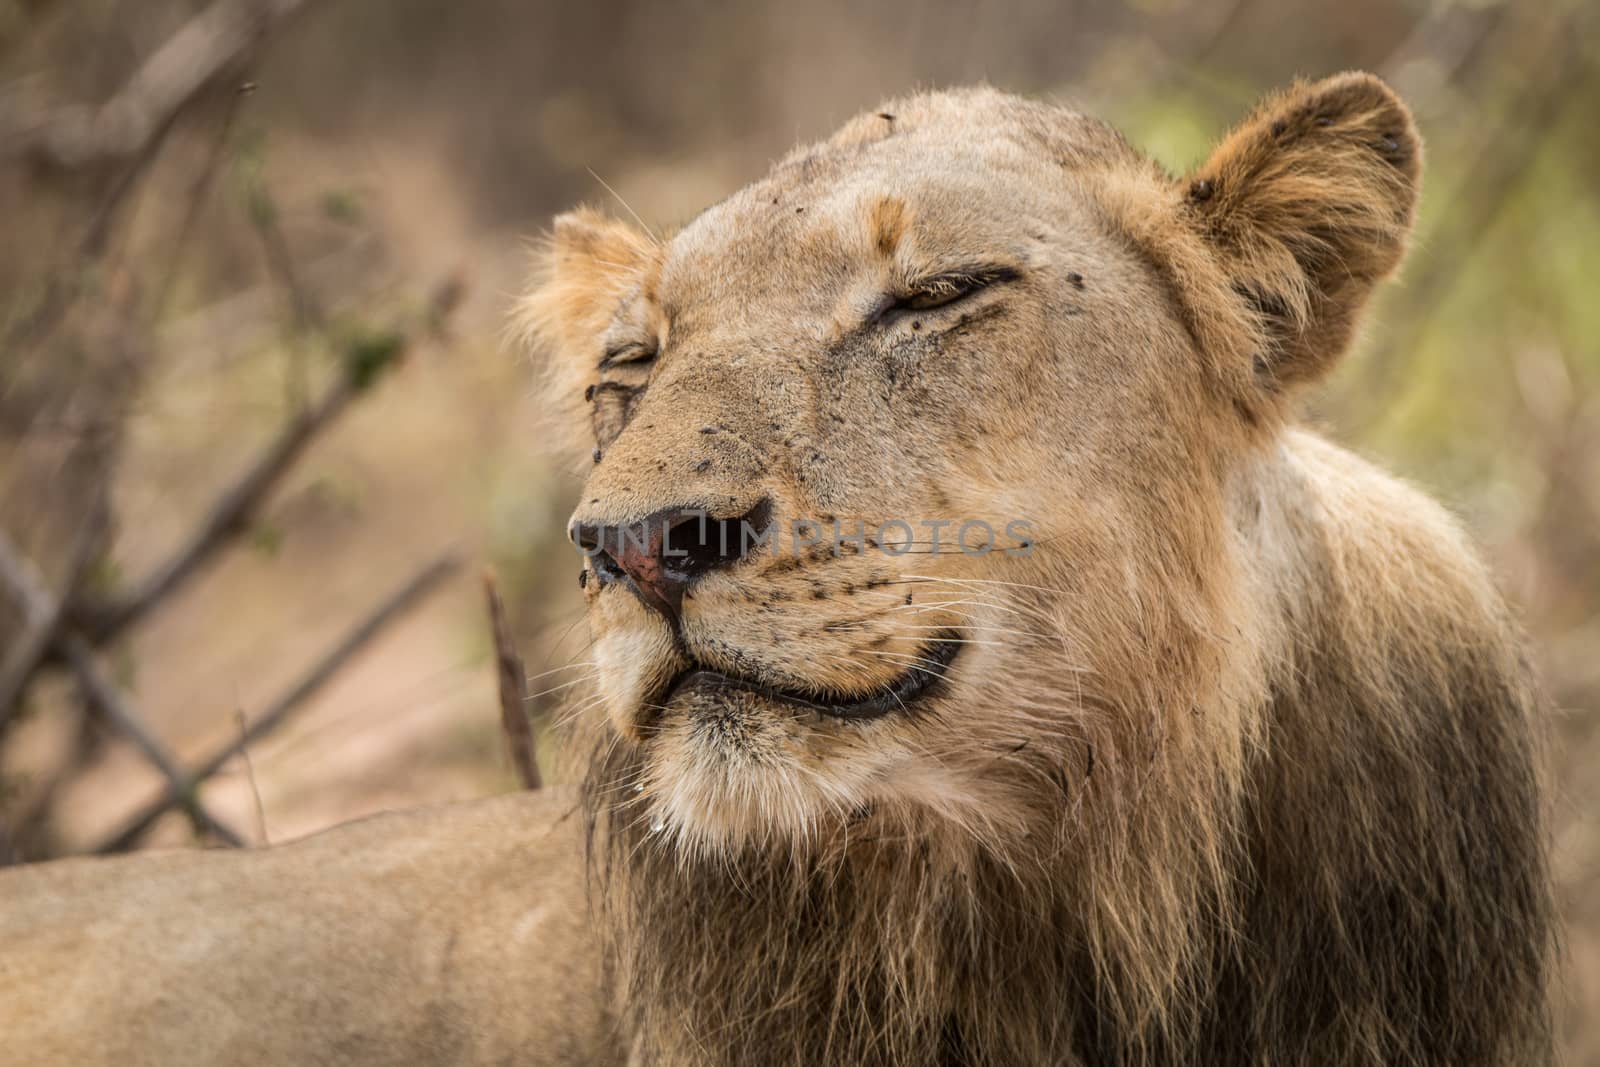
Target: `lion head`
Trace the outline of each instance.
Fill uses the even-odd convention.
[[[586,581],[601,702],[617,737],[645,752],[640,804],[691,845],[809,834],[873,807],[990,834],[1026,834],[1041,792],[1088,776],[1098,733],[1131,727],[1152,735],[1201,731],[1237,753],[1248,730],[1237,718],[1252,665],[1216,657],[1217,638],[1248,626],[1225,520],[1231,483],[1277,429],[1285,392],[1332,361],[1372,283],[1397,261],[1415,196],[1419,141],[1403,108],[1372,78],[1349,76],[1294,91],[1266,108],[1193,177],[1174,182],[1101,123],[987,89],[895,101],[779,163],[769,176],[710,209],[666,240],[586,210],[556,221],[547,280],[528,301],[529,318],[554,341],[568,377],[558,388],[588,403],[594,457],[571,530],[590,550]],[[1163,722],[1159,689],[1181,690],[1206,713]]]
[[[1246,928],[1255,809],[1279,780],[1261,755],[1309,700],[1308,631],[1328,624],[1321,588],[1365,567],[1380,511],[1405,510],[1424,553],[1443,554],[1434,609],[1481,618],[1496,678],[1512,676],[1498,603],[1449,522],[1405,491],[1291,426],[1296,390],[1324,374],[1346,347],[1371,289],[1399,263],[1417,199],[1421,144],[1406,107],[1375,77],[1346,73],[1266,100],[1193,174],[1174,178],[1097,120],[987,89],[895,100],[854,120],[666,237],[586,209],[559,218],[523,319],[553,353],[550,391],[592,453],[569,533],[582,549],[594,691],[576,715],[592,734],[591,805],[628,864],[657,864],[630,900],[636,938],[621,954],[649,1047],[729,1050],[755,1032],[793,1043],[797,1059],[956,1056],[984,1062],[1059,1062],[1097,1048],[1110,1059],[1205,1038],[1199,985],[1217,978],[1223,932]],[[1361,700],[1323,693],[1306,730],[1345,737]],[[1397,684],[1374,665],[1349,676],[1388,708]],[[700,947],[676,978],[659,965],[672,939]],[[1007,989],[1020,1021],[1007,1030],[989,997]],[[1352,502],[1328,524],[1326,482]],[[1405,611],[1374,607],[1378,641]],[[800,940],[784,966],[761,955]],[[1419,680],[1442,661],[1418,655]],[[1353,1008],[1351,1027],[1379,1027]]]

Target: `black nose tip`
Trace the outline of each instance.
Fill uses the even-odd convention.
[[[571,536],[589,559],[591,567],[602,584],[626,578],[645,603],[675,623],[680,612],[684,593],[692,582],[709,572],[733,566],[746,558],[764,538],[771,520],[771,501],[765,497],[745,513],[729,518],[717,518],[700,509],[681,507],[663,509],[637,522],[619,525],[576,524]]]

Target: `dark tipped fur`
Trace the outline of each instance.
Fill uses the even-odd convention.
[[[1208,825],[1229,865],[1220,899],[1192,901],[1182,971],[1158,1000],[1141,1002],[1117,969],[1145,963],[1106,956],[1085,895],[1117,889],[1085,883],[1081,867],[1117,844],[1042,833],[1038,841],[973,842],[869,812],[836,826],[808,851],[754,844],[730,855],[685,855],[630,799],[640,773],[636,750],[606,743],[590,766],[591,872],[619,1011],[648,1063],[746,1064],[1423,1065],[1546,1064],[1552,1055],[1545,998],[1553,941],[1533,721],[1539,709],[1513,629],[1491,609],[1474,617],[1443,603],[1390,615],[1355,604],[1370,573],[1336,573],[1344,547],[1318,543],[1329,531],[1307,525],[1298,566],[1306,583],[1288,612],[1300,634],[1276,672],[1261,743],[1246,763],[1242,804],[1206,812],[1196,796],[1146,796],[1159,819]],[[1071,822],[1084,764],[1060,766],[1059,818]]]

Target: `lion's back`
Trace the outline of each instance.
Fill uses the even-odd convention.
[[[0,879],[0,1024],[8,1057],[34,1064],[387,1063],[510,1063],[537,1049],[540,1063],[607,1062],[612,1050],[584,892],[581,827],[570,792],[552,791],[368,818],[288,845],[244,852],[146,853],[114,860],[80,859],[6,871]]]

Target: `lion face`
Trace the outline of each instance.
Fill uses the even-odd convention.
[[[1266,333],[1294,311],[1305,287],[1281,294],[1253,259],[1216,239],[1243,210],[1169,179],[1104,126],[1070,113],[984,90],[918,97],[857,118],[825,144],[801,151],[665,240],[586,211],[557,220],[546,277],[525,304],[530,321],[558,353],[559,391],[593,441],[593,461],[569,530],[582,549],[597,696],[610,739],[636,754],[632,804],[643,819],[694,847],[721,848],[755,840],[797,841],[876,815],[914,826],[933,818],[988,835],[1027,835],[1038,812],[1081,800],[1102,732],[1166,738],[1172,730],[1149,679],[1203,678],[1208,691],[1231,684],[1218,660],[1182,636],[1243,625],[1229,582],[1228,517],[1241,461],[1274,432],[1278,397],[1300,368]]]

